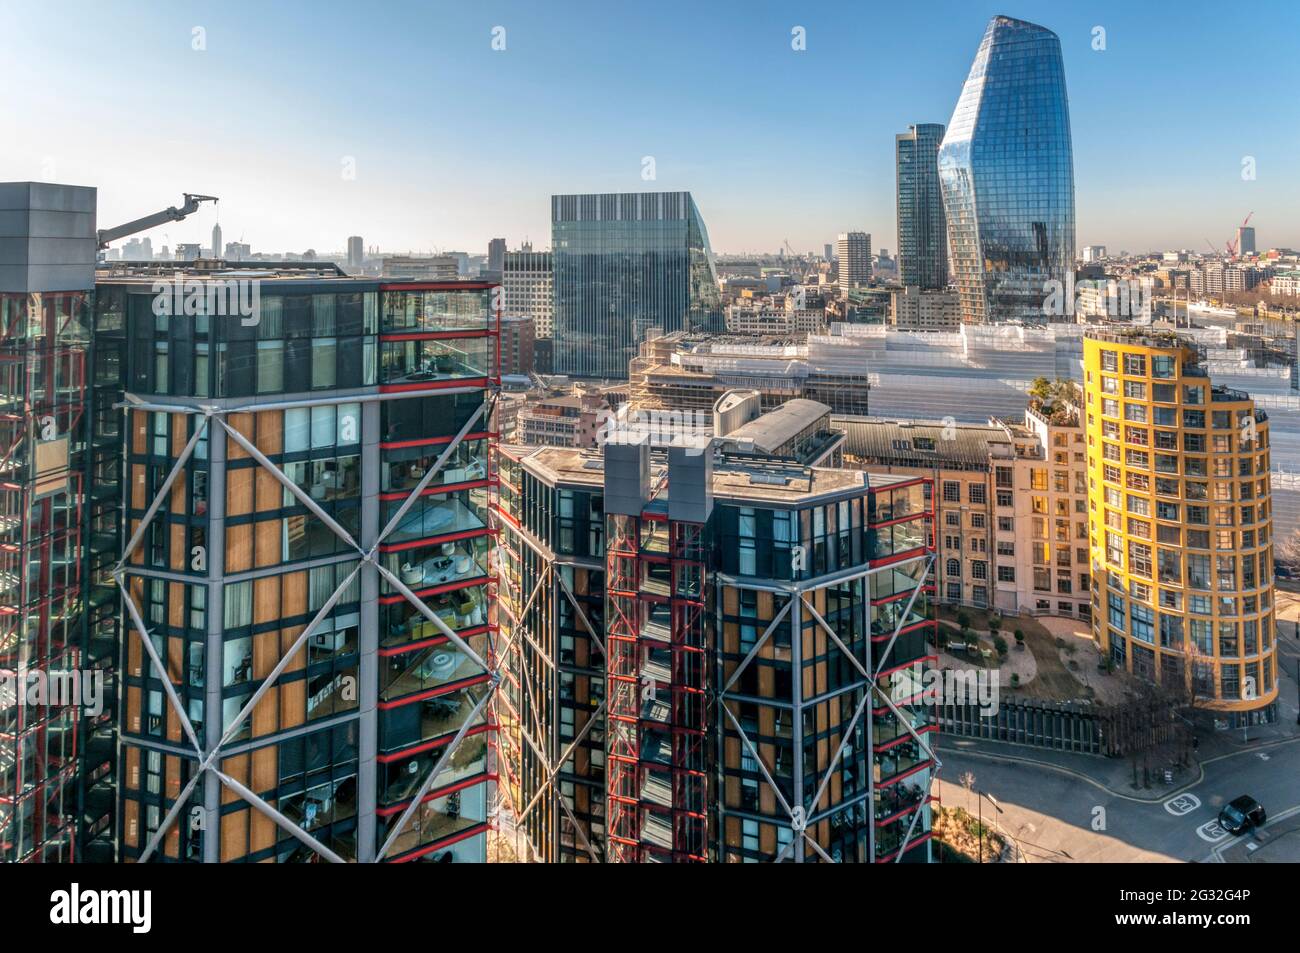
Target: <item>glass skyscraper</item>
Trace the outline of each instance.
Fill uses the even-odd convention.
[[[928,123],[911,126],[909,132],[896,135],[897,197],[897,221],[899,248],[899,276],[902,284],[928,290],[943,289],[948,281],[947,238],[942,193],[939,181],[937,159],[946,128],[941,124]]]
[[[947,219],[951,266],[966,322],[1047,321],[1043,306],[1049,281],[1064,282],[1074,263],[1075,219],[1070,125],[1059,37],[1044,27],[998,15],[989,23],[940,148],[938,164]]]
[[[554,295],[554,372],[570,376],[627,379],[629,362],[649,328],[662,328],[664,332],[695,328],[722,330],[722,310],[707,230],[689,192],[619,193],[552,196],[552,252]]]

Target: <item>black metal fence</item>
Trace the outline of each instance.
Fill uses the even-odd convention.
[[[1056,702],[1001,696],[995,711],[986,714],[975,703],[942,703],[935,707],[941,732],[951,736],[964,736],[1089,754],[1108,755],[1122,753],[1109,750],[1107,723],[1109,719],[1098,706]]]

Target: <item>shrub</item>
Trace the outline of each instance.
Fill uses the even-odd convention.
[[[997,652],[1000,656],[1004,656],[1007,654],[1008,644],[1005,639],[1000,636],[994,636],[993,641],[994,646]]]

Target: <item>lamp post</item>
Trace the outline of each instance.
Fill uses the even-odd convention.
[[[977,797],[977,807],[978,823],[980,832],[979,839],[979,863],[983,864],[983,853],[984,827],[982,821],[982,800],[987,799],[999,814],[1005,813],[998,802],[993,796],[977,790],[973,789]]]

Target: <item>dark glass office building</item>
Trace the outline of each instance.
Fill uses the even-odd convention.
[[[946,288],[948,278],[947,235],[942,193],[938,172],[938,153],[946,128],[941,124],[928,123],[910,126],[909,132],[896,135],[897,201],[897,222],[899,246],[899,277],[904,286],[933,290]]]
[[[993,323],[1017,320],[1039,323],[1048,320],[1043,307],[1049,281],[1064,282],[1074,262],[1075,220],[1071,140],[1061,49],[1058,37],[1046,28],[1000,15],[990,21],[939,150],[938,164],[948,225],[951,266],[966,322]]]
[[[689,192],[621,193],[552,196],[552,241],[554,292],[554,372],[578,377],[627,379],[629,362],[649,327],[671,331],[695,328],[722,330],[721,304],[708,236],[700,213]]]

